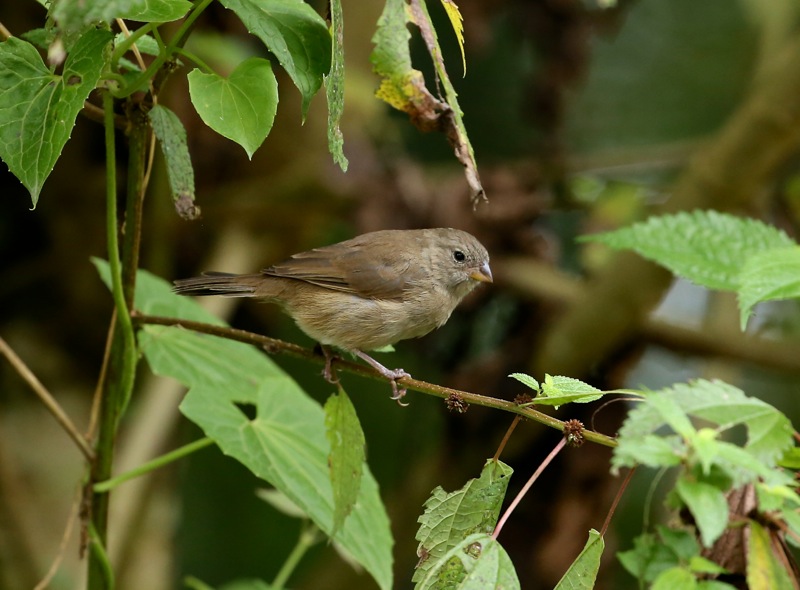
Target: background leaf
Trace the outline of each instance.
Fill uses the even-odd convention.
[[[800,248],[793,246],[791,247],[770,249],[753,255],[746,260],[739,276],[739,284],[738,295],[740,307],[740,319],[742,331],[746,328],[747,321],[752,312],[753,307],[760,302],[765,301],[796,298],[800,298]]]
[[[116,18],[120,18],[143,22],[169,22],[177,20],[186,15],[193,5],[187,0],[94,0],[88,3],[82,0],[59,0],[54,6],[53,15],[59,25],[67,31],[80,29],[85,26],[98,21],[110,23]]]
[[[672,272],[695,283],[712,289],[737,290],[742,266],[747,259],[757,253],[774,248],[793,246],[794,242],[781,230],[753,219],[740,218],[710,210],[697,212],[683,212],[673,215],[657,216],[631,226],[607,233],[584,236],[584,240],[601,242],[615,249],[630,249],[667,268]]]

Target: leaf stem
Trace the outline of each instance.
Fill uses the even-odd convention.
[[[209,437],[205,437],[183,446],[140,465],[133,469],[113,478],[94,484],[93,489],[94,493],[105,493],[113,489],[119,485],[127,481],[143,475],[162,467],[211,445],[215,443]]]
[[[132,316],[137,324],[151,324],[181,327],[192,330],[234,340],[261,347],[269,354],[285,354],[323,364],[325,357],[301,346],[238,329],[188,320],[146,315],[135,311]],[[403,387],[445,399],[452,395],[460,396],[467,403],[511,412],[558,430],[564,431],[564,421],[529,407],[520,406],[514,402],[450,388],[408,377],[397,380]],[[369,366],[336,358],[336,369],[386,382],[385,377]],[[617,441],[612,437],[590,430],[583,431],[586,440],[609,447],[617,447]]]
[[[305,554],[319,539],[319,529],[312,523],[307,523],[301,530],[297,543],[289,555],[270,586],[276,588],[284,588],[289,578],[300,561]]]

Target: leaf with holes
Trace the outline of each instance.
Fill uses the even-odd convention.
[[[450,493],[439,487],[435,488],[425,504],[425,513],[418,519],[420,526],[415,538],[420,541],[417,552],[420,560],[412,580],[417,582],[423,579],[430,568],[468,536],[474,533],[489,533],[495,528],[512,470],[508,465],[490,459],[486,463],[479,478],[470,480],[460,489]]]
[[[44,63],[35,47],[28,42],[12,37],[0,44],[0,157],[31,194],[32,206],[36,207],[43,184],[51,172],[72,132],[77,116],[89,94],[96,86],[105,63],[104,51],[113,36],[107,31],[92,29],[81,36],[68,55],[61,75],[54,74]]]
[[[189,390],[179,409],[213,439],[224,453],[235,458],[281,492],[327,534],[333,533],[335,507],[327,460],[331,450],[325,434],[325,417],[322,407],[305,393],[290,377],[262,352],[246,344],[174,327],[146,325],[138,333],[139,344],[153,372],[174,378],[188,386]],[[368,468],[364,466],[357,500],[349,516],[335,535],[334,542],[372,575],[381,589],[392,588],[392,539],[387,516],[379,495],[377,483]],[[201,320],[208,316],[193,300],[171,293],[168,283],[144,271],[138,271],[136,287],[136,308],[148,313],[168,313],[175,316]],[[107,264],[98,263],[101,273],[107,278]]]

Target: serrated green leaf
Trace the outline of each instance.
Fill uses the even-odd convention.
[[[554,590],[590,590],[594,587],[602,555],[605,547],[603,538],[598,531],[592,529],[589,533],[589,537],[585,546],[579,555],[570,566]]]
[[[647,434],[635,437],[621,436],[619,440],[612,459],[612,465],[614,473],[622,466],[632,467],[639,464],[657,468],[675,466],[680,464],[683,457],[686,453],[686,447],[678,436],[658,436],[654,434]]]
[[[270,62],[264,59],[253,57],[242,62],[226,79],[214,73],[204,73],[197,69],[190,72],[188,76],[191,101],[203,121],[218,133],[242,146],[251,159],[254,152],[260,147],[272,128],[278,104],[278,86]]]
[[[358,497],[366,456],[364,435],[353,404],[342,387],[340,385],[338,393],[329,397],[324,407],[326,434],[331,449],[328,460],[334,502],[333,537],[350,513]]]
[[[779,461],[779,466],[789,469],[796,470],[800,470],[800,447],[793,446],[786,450],[786,451]]]
[[[747,555],[747,587],[751,590],[792,590],[796,587],[792,583],[787,572],[774,555],[769,532],[757,522],[750,520],[749,525],[749,533]]]
[[[536,379],[526,374],[520,373],[513,373],[508,376],[513,378],[522,383],[539,394],[540,389],[540,385]]]
[[[72,132],[76,118],[89,94],[96,86],[105,63],[104,51],[112,36],[108,31],[92,29],[81,36],[67,57],[62,75],[56,75],[49,70],[32,44],[13,37],[0,44],[0,157],[31,194],[32,206],[36,207],[43,184],[51,172]]]
[[[412,579],[415,583],[422,580],[431,566],[466,537],[474,533],[490,533],[496,524],[512,470],[507,465],[490,459],[486,463],[479,478],[470,480],[460,489],[450,493],[445,492],[441,487],[437,487],[426,502],[424,514],[418,518],[420,526],[415,538],[420,541],[417,553],[420,557],[420,561]]]
[[[793,246],[794,242],[782,231],[753,219],[745,219],[713,211],[698,211],[649,218],[643,222],[611,232],[581,237],[585,241],[597,241],[616,249],[632,249],[644,257],[664,266],[677,275],[708,288],[734,291],[738,289],[740,272],[745,261],[757,253],[775,248]]]
[[[254,473],[280,490],[322,530],[329,534],[333,531],[334,504],[327,463],[330,447],[324,433],[325,421],[323,409],[268,357],[253,347],[242,343],[172,327],[149,325],[139,331],[139,343],[153,372],[176,379],[190,388],[180,410],[206,432],[225,453],[239,460]],[[335,537],[335,542],[370,573],[383,590],[392,588],[391,553],[393,542],[386,513],[379,496],[377,484],[369,469],[365,467],[357,504]],[[171,315],[204,321],[210,316],[191,299],[174,295],[169,284],[145,271],[138,271],[136,287],[136,308],[146,313]],[[101,275],[107,275],[107,264],[97,261]],[[246,409],[255,410],[255,419],[247,418]]]
[[[256,35],[275,56],[300,91],[302,98],[302,116],[304,120],[311,100],[322,85],[323,76],[331,70],[331,38],[325,21],[316,13],[312,7],[301,0],[220,0],[225,7],[235,12],[245,25],[250,33]]]
[[[717,431],[727,430],[742,424],[747,428],[747,442],[743,449],[754,459],[761,463],[761,471],[767,474],[787,449],[791,447],[793,430],[789,421],[783,414],[768,404],[756,398],[747,397],[740,389],[720,381],[698,380],[687,384],[681,384],[650,394],[630,412],[619,433],[619,445],[615,451],[612,463],[614,469],[624,466],[631,466],[630,460],[637,455],[637,445],[644,444],[646,436],[653,433],[665,424],[663,416],[649,401],[656,396],[669,396],[688,415],[705,420],[717,425]]]
[[[688,439],[692,438],[696,431],[692,425],[687,415],[682,409],[676,400],[671,397],[666,395],[653,394],[646,397],[647,403],[657,411],[661,420],[683,438]]]
[[[185,129],[177,116],[169,109],[160,105],[156,105],[149,111],[148,116],[154,132],[161,146],[166,164],[169,182],[174,204],[177,212],[184,219],[195,219],[200,215],[200,210],[195,204],[195,190],[193,169],[188,149]]]
[[[546,374],[545,379],[541,386],[542,396],[536,398],[532,402],[538,405],[552,405],[557,408],[566,403],[587,403],[600,399],[603,395],[602,391],[588,384],[577,379],[561,376],[553,376]]]
[[[335,163],[340,166],[342,171],[346,173],[348,166],[348,161],[343,152],[343,137],[340,127],[340,123],[344,108],[344,67],[343,18],[341,0],[330,0],[330,12],[332,47],[331,51],[332,61],[329,75],[325,76],[326,95],[328,106],[328,146]]]
[[[500,544],[486,533],[477,533],[468,536],[437,560],[415,586],[415,590],[483,590],[490,589],[515,590],[521,587],[510,558]]]
[[[711,547],[727,527],[728,519],[728,505],[723,492],[715,486],[702,482],[692,481],[682,475],[676,483],[676,491],[691,513],[699,530],[702,542],[705,547]]]
[[[738,297],[740,308],[740,320],[741,330],[745,329],[753,308],[757,303],[768,301],[800,298],[800,247],[791,247],[770,249],[750,256],[745,262],[739,277]]]
[[[193,5],[187,0],[94,0],[88,3],[84,0],[60,0],[54,5],[53,16],[60,27],[68,31],[80,29],[87,25],[100,21],[110,24],[116,18],[141,22],[169,22],[177,20],[186,15]]]

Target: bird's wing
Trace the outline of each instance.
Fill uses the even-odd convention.
[[[365,298],[395,300],[401,299],[411,277],[409,271],[413,272],[410,259],[397,255],[394,248],[386,248],[387,244],[371,242],[367,245],[356,239],[315,249],[294,255],[285,261],[263,270],[262,274],[305,281],[329,289],[356,294]]]

